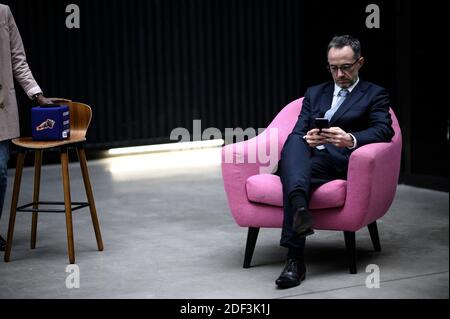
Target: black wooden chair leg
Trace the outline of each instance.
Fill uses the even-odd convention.
[[[379,237],[377,226],[377,222],[376,221],[368,225],[368,227],[371,238],[373,245],[375,251],[379,252],[381,251],[381,247]]]
[[[252,258],[256,244],[260,228],[254,228],[250,227],[248,230],[248,233],[246,246],[244,263],[243,268],[250,268],[250,266]]]
[[[347,251],[349,264],[349,270],[351,274],[355,274],[357,273],[356,260],[356,245],[355,232],[344,231],[345,243]]]

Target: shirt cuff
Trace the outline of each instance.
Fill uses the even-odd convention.
[[[357,141],[354,135],[350,133],[348,133],[352,138],[353,139],[353,143],[354,143],[352,147],[349,147],[347,148],[351,150],[356,148],[357,146]]]
[[[34,87],[29,90],[28,90],[27,94],[30,99],[32,99],[32,98],[35,94],[42,93],[43,93],[39,86],[35,86],[37,87]]]

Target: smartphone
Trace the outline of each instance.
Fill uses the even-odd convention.
[[[325,128],[329,128],[329,120],[326,118],[315,118],[315,128],[318,128],[320,131]]]

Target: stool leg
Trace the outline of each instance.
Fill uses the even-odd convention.
[[[17,206],[19,198],[21,182],[22,175],[24,164],[25,156],[25,152],[22,151],[18,153],[17,158],[15,177],[13,189],[13,194],[11,204],[9,223],[6,246],[5,250],[4,259],[5,263],[10,261],[10,256],[12,245],[13,236],[16,216]]]
[[[35,153],[35,164],[34,187],[33,200],[34,206],[33,204],[33,209],[39,209],[38,201],[39,203],[40,187],[41,168],[42,164],[42,150],[36,150]],[[32,215],[31,241],[30,244],[31,249],[35,249],[36,247],[37,228],[38,218],[38,213],[34,212]]]
[[[77,150],[80,164],[83,178],[87,197],[90,208],[91,217],[95,233],[97,243],[99,251],[103,251],[104,248],[98,219],[96,210],[94,198],[89,176],[86,158],[85,151],[83,147],[79,147]]]
[[[67,149],[61,150],[61,155],[62,175],[63,179],[64,199],[65,204],[66,224],[67,231],[68,249],[69,258],[70,264],[75,264],[75,255],[74,246],[73,231],[72,216],[71,203],[70,186],[68,153]]]

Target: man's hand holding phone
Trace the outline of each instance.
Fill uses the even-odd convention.
[[[328,119],[324,118],[315,118],[315,128],[309,131],[304,138],[310,147],[314,147],[325,144],[329,143],[341,148],[353,146],[353,139],[350,134],[346,133],[345,131],[338,127],[333,127],[329,128],[329,124]]]
[[[329,122],[327,118],[316,118],[314,123],[315,127],[312,131],[311,129],[304,138],[310,147],[314,147],[328,143],[325,137],[321,135],[323,129],[329,127]]]
[[[332,127],[330,128],[322,129],[321,136],[325,137],[327,143],[333,144],[335,146],[341,148],[350,147],[350,148],[354,146],[354,142],[352,136],[340,128],[338,127]]]
[[[312,148],[317,146],[326,144],[327,143],[327,139],[320,133],[320,129],[316,128],[311,130],[303,137],[310,147],[312,147]]]

